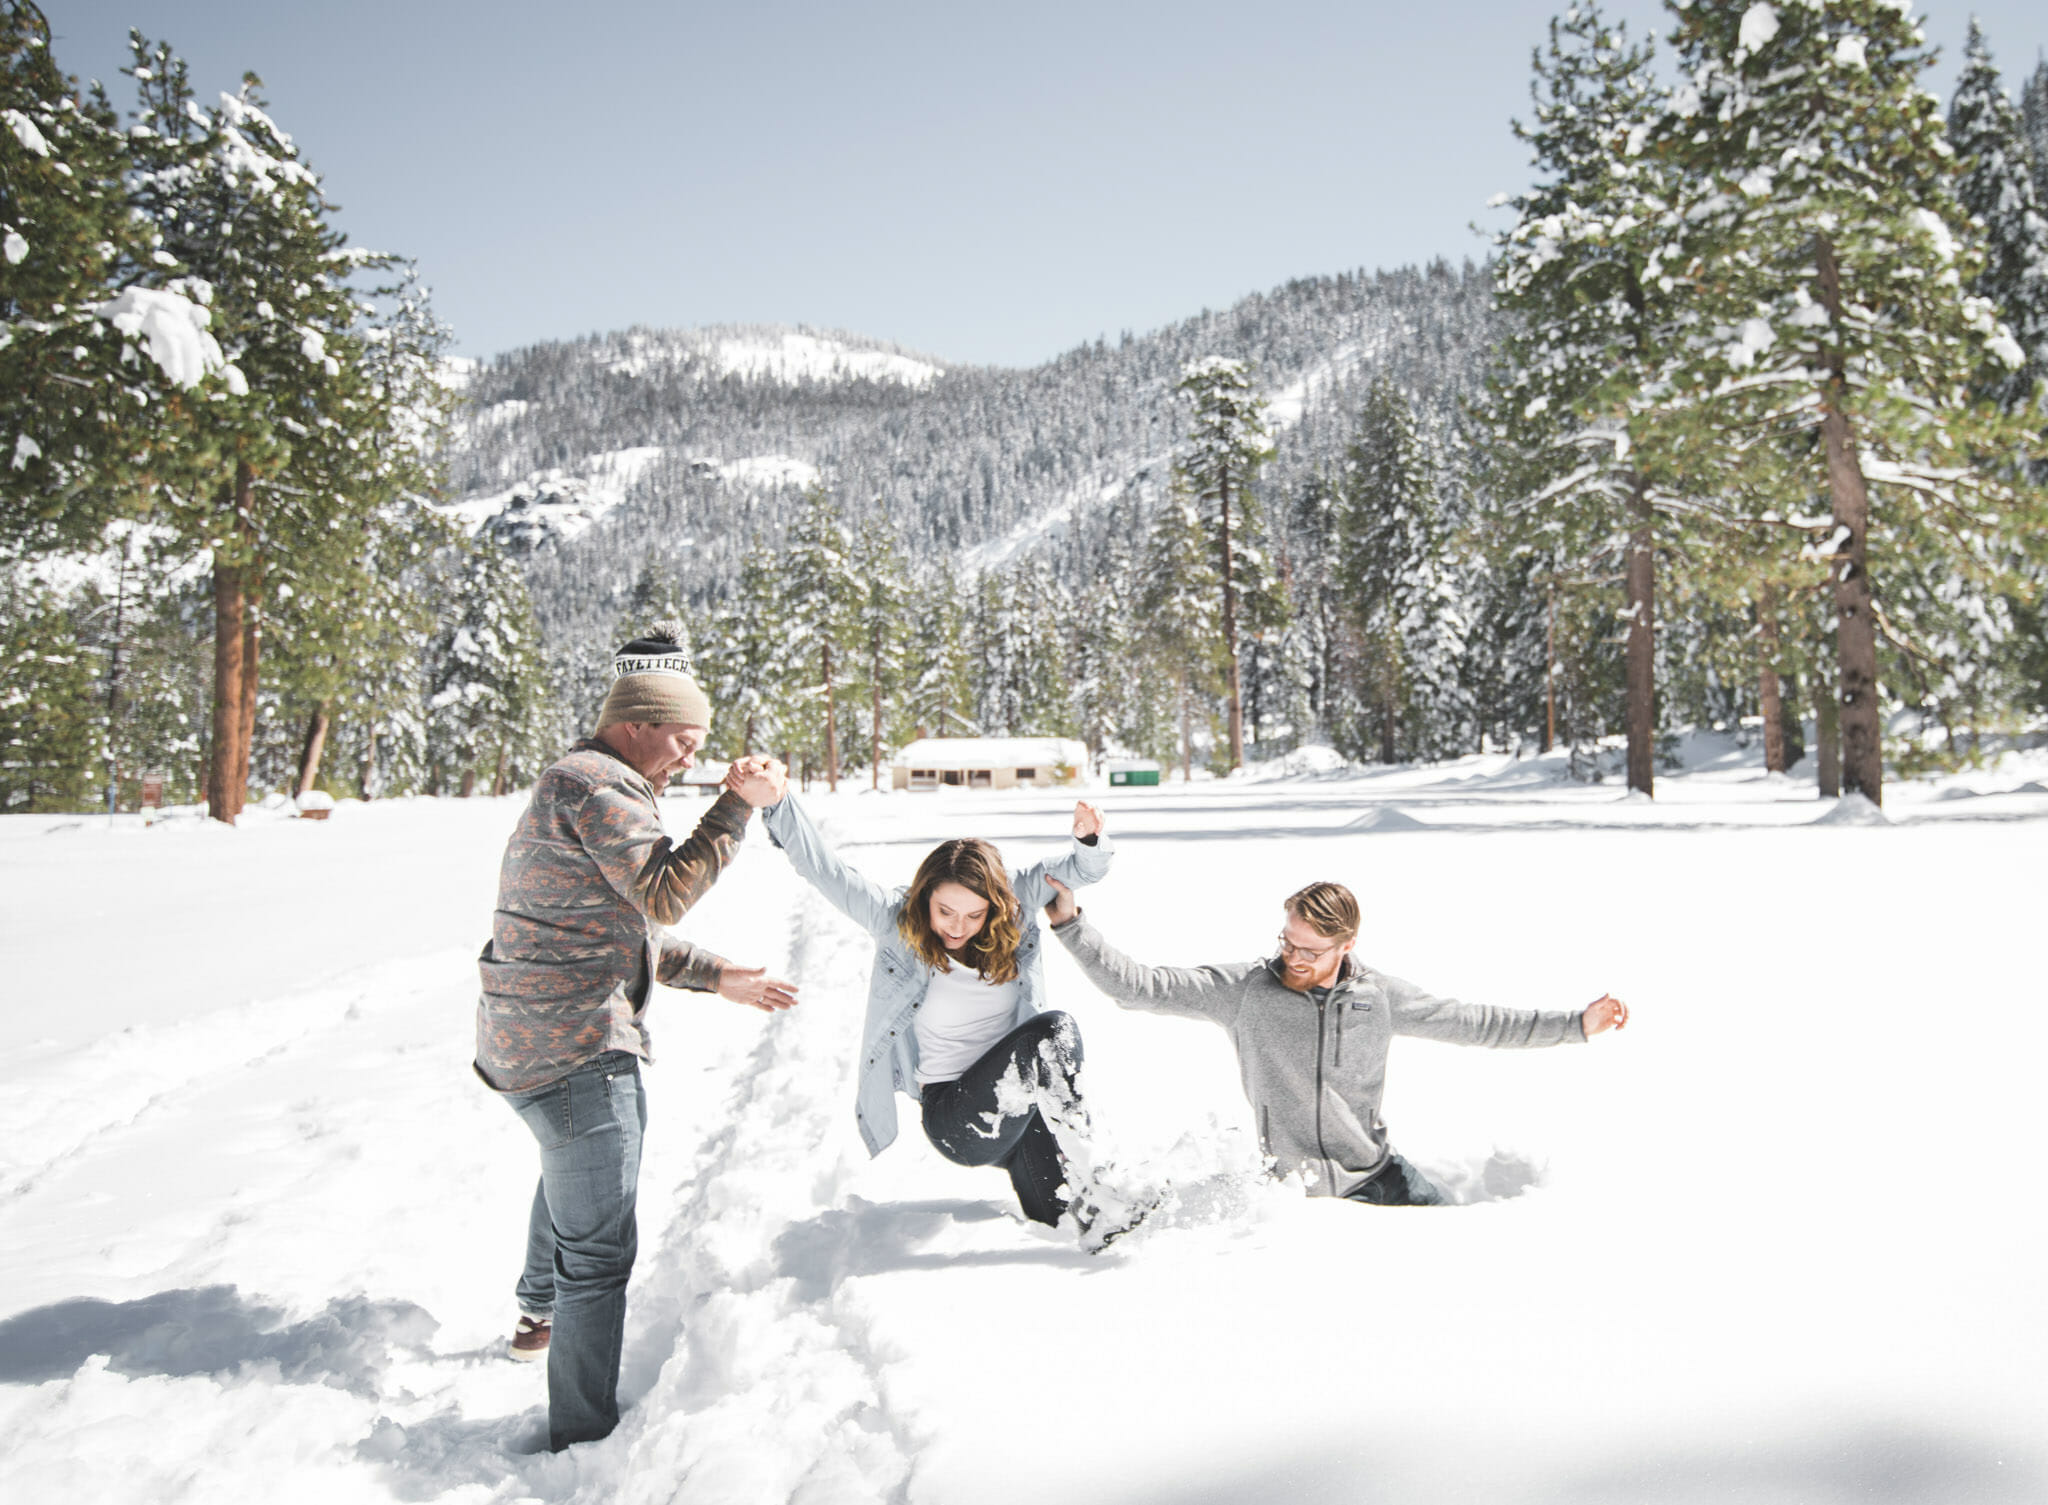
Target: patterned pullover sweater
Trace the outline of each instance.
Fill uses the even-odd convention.
[[[653,979],[680,988],[715,991],[724,965],[722,958],[670,936],[665,930],[706,893],[741,844],[750,808],[731,792],[720,795],[685,842],[674,845],[662,827],[652,784],[602,742],[584,739],[542,774],[505,852],[491,939],[479,958],[482,988],[477,1017],[477,1074],[497,1092],[518,1092],[547,1084],[606,1051],[620,1050],[653,1059],[645,1016]]]

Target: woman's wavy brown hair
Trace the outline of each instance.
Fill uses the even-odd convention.
[[[897,922],[902,937],[921,960],[938,972],[949,970],[954,957],[930,924],[930,897],[937,886],[949,882],[960,884],[988,902],[989,909],[980,932],[966,942],[960,953],[987,982],[1002,983],[1018,977],[1017,951],[1022,937],[1021,908],[995,845],[976,837],[948,841],[930,851],[916,872]]]

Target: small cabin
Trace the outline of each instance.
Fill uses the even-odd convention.
[[[696,762],[690,769],[674,774],[668,786],[668,793],[693,793],[705,797],[714,797],[722,792],[723,782],[730,766],[726,761],[714,760]]]
[[[1144,786],[1157,786],[1161,782],[1162,768],[1158,762],[1147,759],[1123,759],[1111,761],[1107,766],[1108,780],[1111,787]]]
[[[1048,787],[1078,782],[1089,761],[1085,746],[1076,740],[1060,738],[921,738],[904,747],[892,764],[892,788],[923,793],[949,787],[1001,790],[1022,787]]]

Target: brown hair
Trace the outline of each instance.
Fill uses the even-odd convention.
[[[1354,894],[1345,886],[1332,882],[1316,882],[1308,885],[1289,897],[1284,906],[1287,913],[1301,920],[1319,935],[1340,940],[1354,938],[1360,926],[1360,909]]]
[[[941,883],[958,883],[988,902],[989,910],[981,930],[964,944],[959,956],[972,964],[983,979],[998,984],[1018,977],[1017,952],[1021,940],[1020,907],[996,847],[978,837],[950,840],[933,849],[919,866],[897,920],[900,933],[916,955],[934,970],[947,971],[955,958],[932,928],[930,917],[931,894]]]

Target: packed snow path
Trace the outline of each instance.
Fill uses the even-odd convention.
[[[1176,1199],[1156,1223],[1097,1259],[1017,1219],[1002,1175],[947,1166],[905,1117],[899,1144],[871,1162],[853,1132],[850,1083],[870,948],[756,835],[684,931],[801,983],[804,1005],[772,1020],[696,994],[660,997],[620,1432],[556,1458],[542,1452],[544,1375],[502,1357],[534,1157],[522,1127],[469,1076],[474,967],[513,800],[345,806],[325,826],[251,817],[240,831],[17,817],[0,820],[0,1429],[0,1492],[17,1499],[822,1502],[1239,1501],[2037,1500],[2043,1496],[2044,1223],[2036,1190],[2044,766],[1896,788],[1887,825],[1811,827],[1820,805],[1735,758],[1665,783],[1654,806],[1500,762],[1102,795],[1121,854],[1084,903],[1114,941],[1147,961],[1231,960],[1267,949],[1283,895],[1317,875],[1351,882],[1368,915],[1361,954],[1438,992],[1563,1008],[1612,988],[1636,1007],[1631,1029],[1572,1050],[1492,1053],[1396,1041],[1386,1111],[1397,1144],[1469,1204],[1434,1214],[1336,1206],[1257,1179],[1234,1070],[1217,1031],[1115,1010],[1052,948],[1048,987],[1082,1022],[1096,1119],[1118,1164],[1172,1179]],[[1058,849],[1064,799],[844,795],[812,802],[851,858],[884,882],[902,881],[934,839],[983,833],[1017,859]]]

